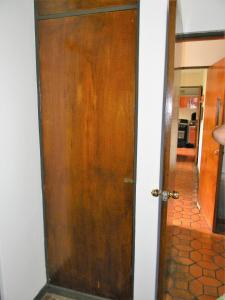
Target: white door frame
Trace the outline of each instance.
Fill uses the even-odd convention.
[[[140,0],[140,20],[139,43],[139,67],[138,120],[137,159],[136,213],[135,244],[134,292],[134,300],[152,300],[156,299],[158,274],[157,273],[159,250],[160,216],[159,211],[160,206],[159,199],[151,197],[151,189],[159,187],[160,183],[162,128],[162,123],[165,73],[166,42],[168,7],[168,0]]]

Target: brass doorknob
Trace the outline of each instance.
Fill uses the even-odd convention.
[[[173,192],[169,192],[169,197],[173,198],[174,199],[179,199],[179,192],[175,191],[171,191]]]
[[[155,197],[157,197],[161,195],[161,191],[159,189],[156,189],[152,190],[151,194]]]
[[[179,192],[175,191],[170,192],[168,191],[160,191],[159,189],[156,189],[152,190],[151,194],[155,197],[157,197],[162,196],[162,200],[165,201],[166,201],[170,198],[177,199],[179,199]]]

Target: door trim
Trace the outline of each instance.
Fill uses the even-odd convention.
[[[79,10],[71,12],[63,13],[50,14],[46,15],[36,15],[37,20],[43,20],[60,18],[77,16],[86,15],[96,14],[110,12],[122,11],[136,9],[138,8],[138,4],[131,4],[129,5],[124,5],[108,7],[99,8],[93,9],[83,10]]]
[[[188,33],[176,34],[176,42],[194,41],[205,40],[211,40],[224,39],[225,37],[225,31],[204,31],[202,32],[192,32]]]
[[[47,283],[39,292],[37,295],[33,300],[40,300],[48,293],[56,294],[56,295],[60,296],[69,297],[70,299],[79,300],[112,300],[109,298],[105,298],[88,294],[80,292],[75,291],[70,289],[63,288],[55,285],[49,284]]]
[[[43,214],[44,236],[44,240],[45,262],[45,267],[47,283],[49,281],[48,260],[48,255],[47,236],[47,232],[46,211],[46,205],[44,189],[44,165],[43,144],[42,125],[41,127],[42,122],[41,105],[41,100],[40,79],[40,67],[39,50],[38,29],[37,10],[36,1],[34,0],[34,16],[35,38],[35,47],[36,71],[37,93],[37,98],[38,120],[39,138],[40,152],[40,156],[41,178],[41,182],[42,202]]]
[[[164,95],[163,111],[162,124],[162,136],[161,157],[160,176],[161,180],[160,185],[162,186],[162,190],[168,190],[171,184],[169,171],[170,171],[171,130],[172,122],[172,112],[171,107],[173,107],[173,95],[174,73],[174,68],[175,46],[176,38],[175,34],[176,18],[177,0],[169,0],[168,16],[167,25],[167,33],[166,56],[165,76]],[[165,264],[166,242],[166,230],[167,208],[167,202],[165,202],[160,199],[159,218],[159,245],[158,249],[159,253],[158,255],[157,284],[157,289],[156,291],[158,300],[163,299],[164,285],[164,272]]]
[[[177,67],[173,69],[176,70],[185,70],[200,69],[207,69],[211,66],[196,66],[198,67],[193,66],[189,67],[190,66],[186,67]]]
[[[38,22],[40,20],[37,14],[37,7],[36,0],[34,0],[35,39],[36,66],[37,88],[37,95],[38,117],[39,132],[40,154],[41,176],[42,200],[43,213],[44,235],[45,264],[47,281],[46,285],[42,288],[34,299],[37,300],[44,296],[44,293],[51,291],[55,293],[59,292],[66,294],[58,294],[75,298],[73,299],[80,300],[110,300],[110,299],[84,293],[77,291],[64,288],[50,284],[48,260],[48,251],[47,232],[46,209],[44,177],[45,177],[44,166],[44,162],[42,130],[41,94],[40,83],[40,67],[39,50],[38,27]],[[135,66],[136,70],[135,79],[135,86],[134,129],[134,169],[133,200],[132,198],[133,206],[133,219],[132,223],[133,227],[132,233],[131,254],[131,267],[132,271],[131,275],[131,299],[134,299],[134,281],[135,259],[135,249],[136,215],[136,193],[137,171],[137,150],[138,128],[138,115],[139,75],[139,44],[140,22],[140,2],[137,2],[137,4],[123,5],[112,7],[89,10],[85,10],[85,13],[73,14],[73,16],[85,15],[88,11],[92,14],[111,12],[131,10],[136,10],[137,14],[136,21],[136,57]],[[43,16],[43,19],[47,19],[48,16]],[[66,13],[64,17],[66,17]]]

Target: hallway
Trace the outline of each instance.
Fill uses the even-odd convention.
[[[180,157],[177,163],[176,176],[176,190],[180,192],[180,199],[176,200],[171,200],[168,202],[167,231],[167,241],[166,268],[165,272],[166,280],[165,295],[164,299],[169,300],[210,300],[216,299],[225,293],[225,236],[210,233],[206,222],[200,212],[197,206],[197,178],[196,169],[191,158],[186,158]]]

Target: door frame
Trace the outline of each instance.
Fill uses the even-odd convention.
[[[151,196],[151,187],[156,187],[162,184],[160,177],[162,165],[161,161],[162,141],[161,137],[163,102],[164,95],[166,40],[167,32],[168,0],[164,0],[156,1],[152,3],[148,0],[142,0],[140,4],[140,8],[139,12],[140,16],[139,21],[140,26],[139,33],[139,40],[138,85],[137,89],[138,99],[138,117],[136,163],[137,167],[136,193],[135,225],[134,273],[134,292],[133,299],[138,300],[155,299],[157,292],[157,279],[159,239],[160,201]],[[47,283],[34,299],[38,300],[51,288]],[[153,85],[154,89],[149,90],[149,81],[157,83]],[[154,112],[154,116],[149,119],[149,112]],[[152,43],[152,41],[157,40],[157,43]],[[66,291],[67,296],[69,291]],[[151,130],[154,128],[158,130]]]
[[[175,170],[172,170],[170,164],[171,155],[171,151],[176,151],[171,148],[172,126],[173,109],[170,108],[173,107],[174,103],[173,99],[174,69],[176,35],[175,31],[176,27],[176,22],[177,0],[169,0],[168,25],[167,41],[166,56],[166,66],[165,73],[166,79],[164,89],[165,97],[164,101],[163,114],[162,137],[162,147],[163,151],[161,155],[162,164],[161,169],[161,190],[169,190],[174,183],[175,182],[171,182],[170,177],[174,178]],[[160,236],[159,253],[157,291],[157,299],[163,299],[164,273],[165,263],[164,259],[166,251],[166,231],[167,209],[168,204],[160,199],[161,203],[160,211],[161,211],[159,216],[160,220]],[[170,176],[172,172],[172,176]]]
[[[134,300],[156,299],[158,288],[159,254],[162,250],[159,239],[162,233],[160,225],[161,219],[161,202],[155,198],[151,197],[151,189],[155,187],[162,187],[163,165],[163,145],[164,139],[161,135],[163,128],[162,114],[163,108],[163,99],[165,99],[166,87],[165,82],[167,74],[165,70],[166,58],[168,51],[166,44],[167,29],[168,5],[167,0],[156,1],[152,3],[148,0],[142,0],[140,4],[139,68],[138,75],[138,114],[137,157],[136,205],[135,225],[134,280]],[[155,83],[151,85],[152,91],[149,90],[149,82]],[[148,114],[154,111],[154,115],[150,118]],[[47,285],[39,293],[40,297]],[[151,102],[150,99],[154,99],[155,103]],[[151,42],[157,40],[157,44]],[[34,299],[41,299],[38,296]],[[159,159],[159,152],[161,154]]]
[[[112,300],[107,298],[98,296],[61,287],[50,283],[48,261],[48,252],[47,229],[46,212],[45,195],[44,191],[45,187],[45,182],[44,178],[45,176],[42,132],[42,122],[41,99],[40,76],[39,44],[38,33],[38,21],[44,19],[48,19],[48,15],[44,16],[38,16],[37,0],[33,0],[34,4],[35,37],[36,63],[37,88],[38,96],[38,111],[39,133],[40,148],[41,168],[42,197],[44,232],[44,241],[46,276],[47,282],[38,293],[33,300],[41,300],[46,293],[51,293],[78,300]],[[136,49],[135,66],[136,70],[135,83],[135,91],[134,124],[134,159],[133,163],[134,167],[134,183],[136,183],[137,172],[137,154],[138,114],[138,80],[139,58],[139,33],[140,11],[140,1],[138,0],[136,4],[120,5],[116,5],[104,8],[86,10],[84,9],[78,12],[70,13],[72,12],[53,14],[49,14],[49,19],[56,19],[58,14],[60,18],[66,17],[84,15],[89,15],[99,13],[114,12],[119,11],[136,10],[137,14],[136,25]],[[131,296],[134,300],[134,267],[135,247],[136,201],[136,184],[133,184],[133,196],[132,200],[133,204],[133,218],[132,243],[131,247],[132,251],[131,256],[132,267],[131,290]]]

